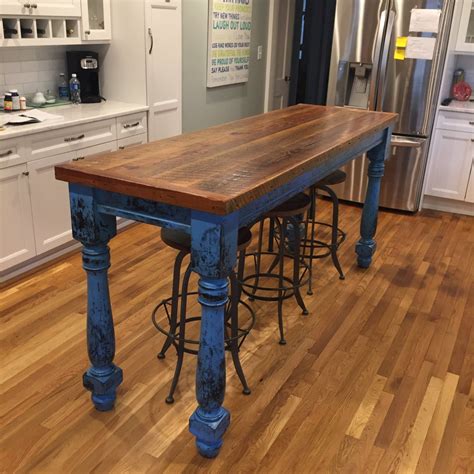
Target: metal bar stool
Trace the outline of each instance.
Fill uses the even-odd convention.
[[[307,316],[308,312],[301,295],[300,288],[308,283],[310,279],[310,266],[305,262],[300,253],[301,243],[306,236],[305,226],[303,218],[311,203],[309,196],[304,193],[300,193],[266,214],[260,221],[258,243],[256,252],[245,254],[253,257],[255,269],[254,273],[245,276],[241,283],[243,292],[248,295],[250,300],[278,301],[278,318],[280,337],[280,344],[285,345],[283,318],[283,301],[294,296],[303,313]],[[263,251],[263,232],[266,218],[276,227],[272,234],[278,247],[275,251]],[[293,271],[291,277],[285,275],[285,259],[291,259],[293,263]],[[262,256],[270,256],[271,262],[267,271],[262,271]],[[259,282],[263,280],[272,280],[276,282],[274,286],[267,286]]]
[[[174,345],[177,352],[177,362],[169,393],[166,399],[166,403],[170,404],[174,402],[174,395],[179,379],[185,353],[197,355],[199,348],[199,340],[186,338],[186,324],[201,321],[201,316],[188,316],[187,311],[187,300],[189,295],[197,295],[198,291],[188,292],[189,281],[191,274],[191,267],[190,263],[185,271],[180,292],[182,262],[191,249],[191,236],[185,232],[168,229],[162,229],[161,234],[162,239],[165,244],[179,251],[174,263],[172,291],[172,296],[160,302],[152,312],[152,322],[158,330],[167,337],[157,357],[163,360],[170,346]],[[239,230],[238,239],[238,248],[239,254],[237,275],[233,271],[229,277],[230,283],[230,298],[225,311],[225,344],[226,350],[230,351],[237,374],[242,384],[244,394],[251,394],[250,390],[247,384],[239,358],[239,351],[242,344],[255,322],[255,313],[249,305],[241,300],[241,288],[239,282],[243,276],[245,260],[245,250],[250,244],[252,237],[251,231],[244,227]],[[249,316],[244,327],[239,327],[239,306],[245,308]],[[157,322],[160,311],[165,311],[169,327],[165,328]]]
[[[338,258],[337,251],[346,238],[346,233],[338,227],[339,223],[339,201],[337,196],[330,186],[342,183],[346,180],[346,173],[340,170],[338,170],[311,186],[310,193],[311,205],[306,218],[306,224],[309,236],[304,239],[302,243],[302,251],[308,260],[312,275],[312,268],[313,260],[331,256],[333,264],[339,274],[339,279],[344,280],[345,276]],[[318,195],[322,190],[331,201],[333,210],[331,223],[322,222],[316,220],[316,204]],[[331,229],[331,238],[330,242],[320,240],[316,236],[316,226],[323,226]],[[312,283],[310,278],[308,289],[308,294],[312,295]]]

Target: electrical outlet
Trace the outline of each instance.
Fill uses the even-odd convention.
[[[257,49],[257,60],[261,60],[263,56],[263,46],[261,45],[259,45]]]

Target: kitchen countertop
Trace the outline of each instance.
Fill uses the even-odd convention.
[[[440,106],[439,109],[443,111],[459,112],[468,113],[474,114],[474,102],[467,101],[461,102],[463,101],[459,101],[453,100],[450,104],[449,106]]]
[[[99,104],[91,104],[69,105],[46,108],[41,108],[42,111],[61,117],[56,120],[49,120],[39,123],[25,125],[11,126],[7,126],[2,130],[0,130],[0,140],[9,138],[13,138],[37,133],[52,130],[98,121],[148,110],[148,106],[111,101],[107,101]]]

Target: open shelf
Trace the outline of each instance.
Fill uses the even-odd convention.
[[[0,47],[9,46],[26,46],[74,44],[82,44],[81,33],[81,20],[77,18],[43,18],[21,17],[16,18],[10,17],[0,17]]]

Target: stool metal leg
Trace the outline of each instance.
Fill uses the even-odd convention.
[[[315,224],[316,208],[317,202],[316,204],[317,195],[315,187],[313,186],[310,191],[311,205],[309,210],[307,214],[308,218],[307,220],[311,222],[310,241],[309,266],[309,273],[310,277],[308,283],[308,288],[307,295],[313,295],[312,283],[313,269],[313,261],[315,246],[314,242],[315,236]],[[307,241],[305,238],[305,244]],[[306,244],[304,248],[306,250]],[[307,226],[308,229],[308,223]]]
[[[308,315],[309,313],[302,298],[299,286],[300,280],[299,271],[300,273],[300,255],[301,237],[300,224],[299,220],[293,217],[290,217],[289,220],[291,222],[294,234],[294,238],[295,242],[294,246],[293,271],[293,279],[294,291],[295,297],[304,315]]]
[[[274,246],[274,229],[275,225],[274,218],[270,218],[269,221],[269,231],[268,250],[269,252],[273,252]]]
[[[326,192],[327,192],[331,199],[333,208],[332,230],[331,247],[331,256],[333,263],[339,274],[339,278],[344,281],[345,276],[339,261],[337,253],[338,247],[338,243],[339,207],[339,201],[337,195],[329,186],[325,186],[321,188]]]
[[[174,375],[170,389],[169,395],[166,399],[166,403],[170,404],[174,402],[174,393],[178,383],[184,357],[185,337],[186,315],[187,298],[189,281],[191,274],[191,266],[189,265],[185,273],[183,280],[181,298],[181,310],[179,328],[179,338],[177,350],[177,362]]]
[[[263,239],[264,223],[265,219],[261,219],[259,226],[259,229],[257,253],[255,268],[255,275],[256,273],[254,289],[252,290],[252,294],[256,293],[259,281],[260,272],[261,264],[261,256],[263,244]],[[249,301],[253,301],[252,296],[249,296]]]
[[[248,396],[251,392],[248,386],[240,361],[239,355],[238,332],[238,308],[240,297],[239,284],[235,272],[232,272],[230,276],[231,288],[231,305],[230,309],[231,331],[229,346],[235,369],[243,387],[243,393]],[[242,256],[239,259],[239,274],[240,272],[240,268]]]
[[[284,337],[283,310],[284,291],[280,289],[283,288],[284,284],[284,259],[285,247],[286,231],[288,224],[288,220],[284,217],[281,222],[277,220],[279,227],[280,240],[279,245],[279,274],[278,309],[278,320],[279,326],[280,338],[279,345],[285,345],[286,341]]]
[[[171,345],[176,333],[177,321],[178,308],[179,302],[179,291],[181,272],[181,268],[182,262],[184,258],[188,252],[184,251],[180,251],[177,256],[175,260],[173,273],[172,294],[172,298],[170,324],[170,331],[168,336],[161,350],[157,356],[160,359],[164,359],[167,351]]]

